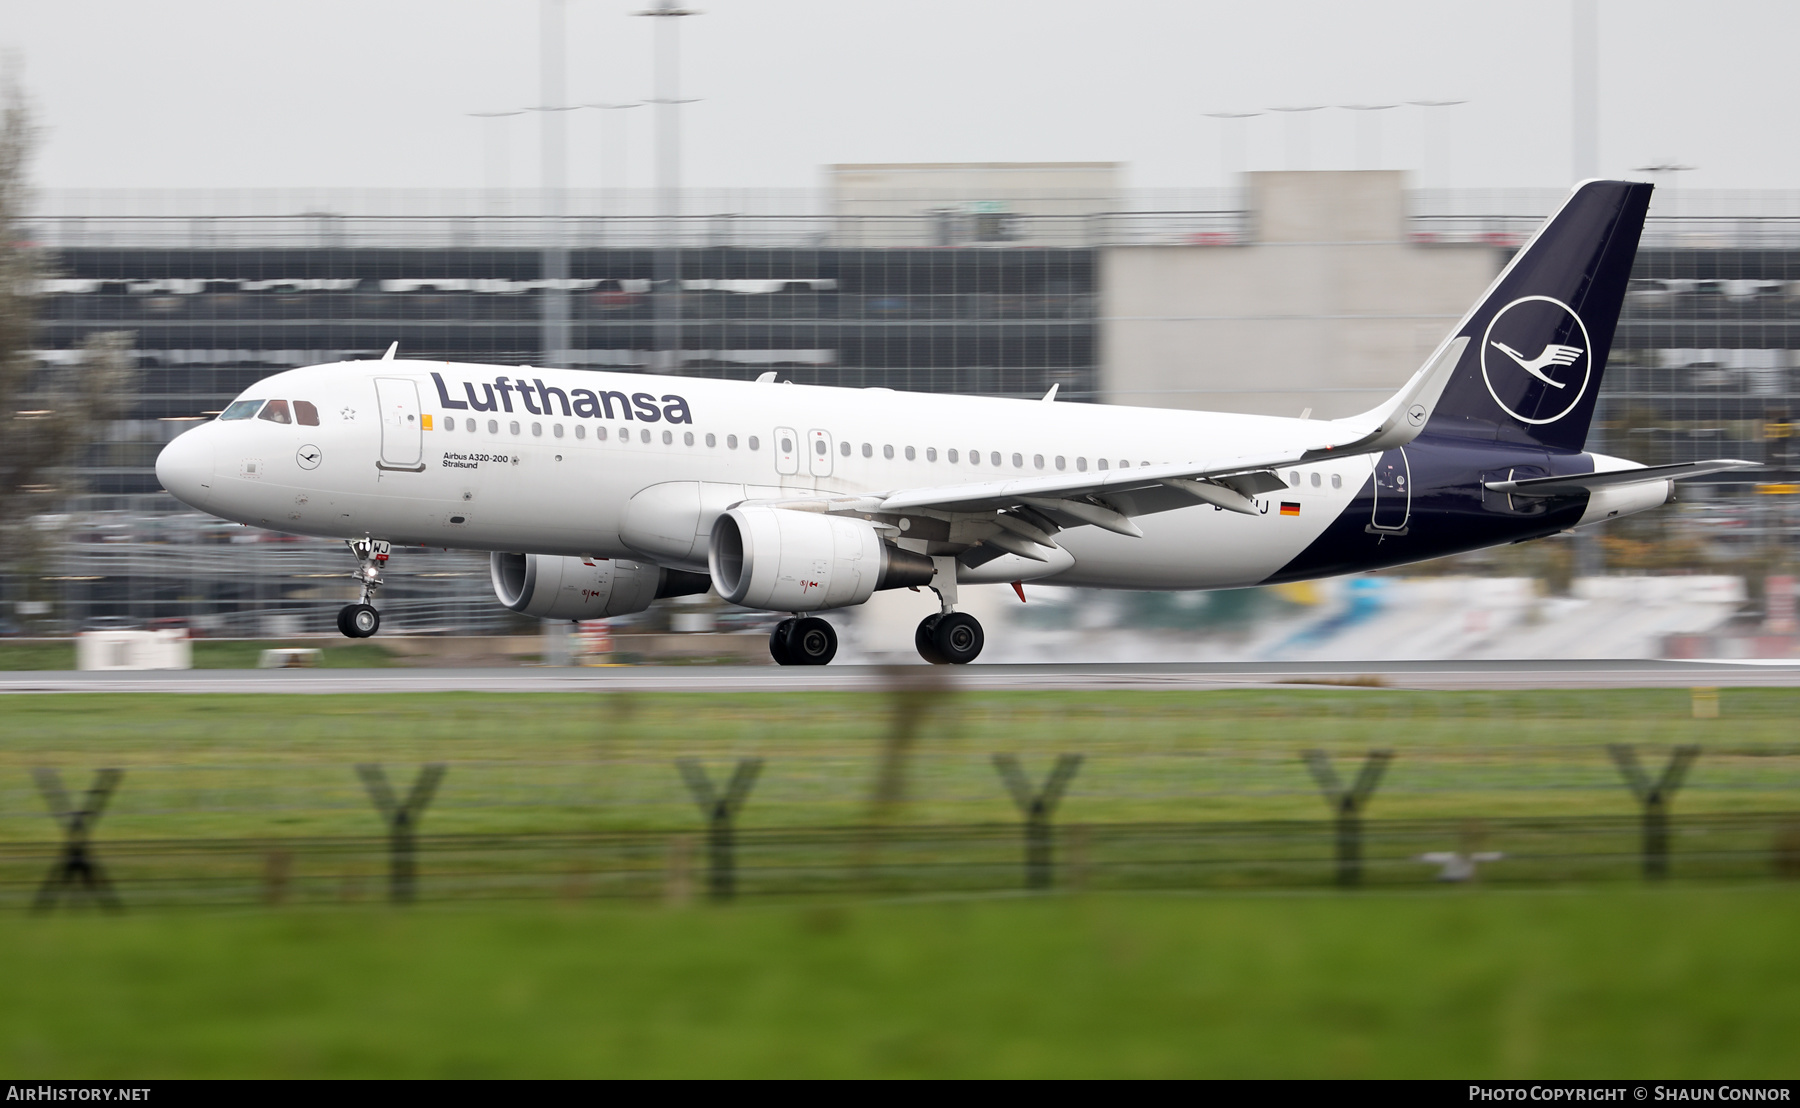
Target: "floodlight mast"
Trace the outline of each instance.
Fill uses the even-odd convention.
[[[655,303],[657,327],[657,370],[668,374],[682,372],[680,200],[680,136],[679,107],[684,102],[679,95],[679,19],[702,12],[678,6],[674,0],[657,0],[655,6],[633,14],[655,19],[655,96],[648,101],[656,106],[657,138],[656,186],[664,225],[655,265]]]
[[[569,260],[566,238],[566,95],[566,65],[565,0],[540,0],[541,63],[539,105],[532,109],[540,113],[543,209],[545,235],[541,266],[543,283],[540,337],[541,357],[548,366],[567,365],[572,352],[568,294]]]

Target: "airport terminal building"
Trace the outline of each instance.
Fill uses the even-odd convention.
[[[289,540],[199,520],[159,491],[152,464],[161,445],[268,374],[297,365],[377,356],[397,341],[400,357],[749,378],[768,372],[802,383],[1035,397],[1057,385],[1061,400],[1337,417],[1370,407],[1403,382],[1560,198],[1560,190],[1502,193],[1409,191],[1400,172],[1255,173],[1237,189],[1152,194],[1122,188],[1122,167],[1101,162],[1038,165],[836,166],[821,192],[684,194],[673,216],[653,196],[574,193],[554,220],[530,194],[46,193],[31,228],[47,262],[37,341],[44,361],[69,360],[92,333],[127,332],[136,368],[128,409],[86,452],[56,561],[37,583],[9,583],[41,627],[69,629],[95,618],[188,618],[216,635],[326,631],[348,587],[350,560],[335,543]],[[1663,194],[1645,232],[1589,447],[1648,463],[1742,456],[1767,467],[1690,493],[1690,508],[1714,541],[1765,546],[1793,543],[1794,423],[1800,401],[1800,194]],[[512,619],[488,593],[485,556],[407,550],[383,602],[395,629],[491,630]]]

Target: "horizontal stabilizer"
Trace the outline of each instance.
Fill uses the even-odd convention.
[[[1759,463],[1740,460],[1721,459],[1715,460],[1569,475],[1486,482],[1485,487],[1491,491],[1520,495],[1557,496],[1603,487],[1702,476],[1715,473],[1757,467]]]

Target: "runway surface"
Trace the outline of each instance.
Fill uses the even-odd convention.
[[[612,691],[685,692],[883,691],[899,682],[936,684],[971,691],[1027,690],[1214,689],[1281,686],[1299,688],[1378,688],[1450,690],[1699,687],[1800,687],[1800,663],[1575,660],[1571,661],[1510,661],[1146,664],[979,665],[955,668],[917,665],[804,667],[742,666],[646,666],[571,668],[220,670],[129,672],[40,671],[0,673],[0,693],[282,693],[607,692]]]

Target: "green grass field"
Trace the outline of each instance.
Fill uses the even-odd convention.
[[[1674,806],[1678,813],[1794,810],[1800,790],[1800,691],[1723,690],[1720,719],[1693,719],[1687,690],[1436,693],[1296,687],[1269,691],[961,694],[928,704],[909,731],[898,727],[885,697],[851,694],[642,695],[512,694],[22,696],[0,699],[0,842],[51,837],[31,780],[31,766],[60,766],[74,788],[99,766],[122,766],[128,775],[104,821],[108,837],[254,836],[368,833],[377,830],[352,764],[379,761],[403,779],[428,760],[449,763],[449,774],[422,827],[432,833],[692,828],[697,815],[672,763],[679,757],[701,758],[720,776],[741,756],[763,757],[764,771],[741,818],[746,827],[853,824],[875,817],[925,823],[1013,820],[1016,813],[989,760],[996,751],[1017,752],[1029,773],[1041,778],[1059,752],[1080,752],[1087,758],[1058,816],[1065,821],[1318,819],[1326,813],[1298,753],[1316,745],[1337,754],[1347,774],[1371,746],[1398,752],[1369,811],[1373,818],[1455,818],[1634,814],[1636,807],[1604,749],[1608,742],[1638,743],[1654,771],[1674,743],[1697,743],[1705,750]],[[877,814],[873,797],[885,764],[900,783],[900,800]]]
[[[1604,883],[1361,892],[1098,893],[905,901],[843,894],[748,899],[730,908],[663,905],[660,876],[623,901],[601,902],[579,878],[537,887],[538,902],[434,902],[403,912],[383,905],[380,855],[343,895],[272,908],[146,908],[125,840],[375,835],[381,828],[351,766],[381,761],[403,785],[420,762],[445,761],[450,773],[421,826],[426,833],[644,831],[691,843],[701,822],[672,762],[700,757],[719,778],[738,757],[767,759],[740,823],[755,829],[1017,820],[988,757],[1014,751],[1036,777],[1063,751],[1087,756],[1057,820],[1092,828],[1133,821],[1311,820],[1323,833],[1325,809],[1297,754],[1318,745],[1348,763],[1375,745],[1398,752],[1369,819],[1631,816],[1636,810],[1603,746],[1637,743],[1654,771],[1672,744],[1697,742],[1705,751],[1675,803],[1676,816],[1794,812],[1800,791],[1800,692],[1723,690],[1720,719],[1694,719],[1688,691],[1432,693],[1318,687],[1205,693],[955,694],[896,713],[897,699],[851,694],[746,695],[18,696],[0,700],[0,846],[13,849],[12,880],[34,882],[55,831],[31,782],[32,767],[57,766],[75,791],[102,765],[127,773],[95,836],[127,882],[127,915],[0,913],[0,1068],[7,1076],[1206,1075],[1793,1077],[1800,1020],[1800,887],[1753,876],[1688,883],[1678,843],[1675,884],[1642,888],[1629,859]],[[420,861],[427,898],[447,895],[451,860],[431,853]],[[876,804],[883,779],[898,800]]]
[[[1800,1067],[1800,888],[1651,890],[1175,897],[1064,897],[901,904],[761,905],[718,910],[560,905],[508,908],[1,917],[0,1066],[8,1077],[1265,1076],[1792,1078]]]

